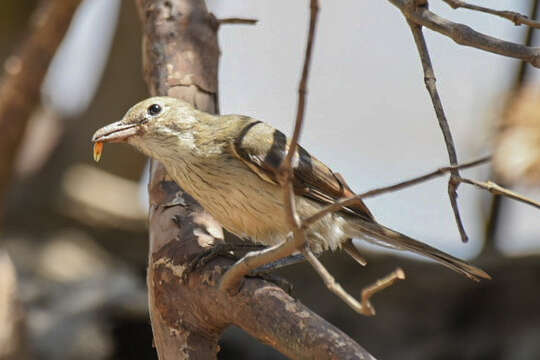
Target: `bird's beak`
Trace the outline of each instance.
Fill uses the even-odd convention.
[[[92,138],[92,142],[97,143],[104,143],[125,142],[130,137],[137,134],[139,130],[138,124],[127,124],[121,121],[119,121],[101,128],[95,132]]]
[[[138,134],[140,128],[139,128],[138,124],[127,124],[122,121],[116,122],[101,128],[95,132],[92,138],[92,142],[94,143],[93,153],[94,159],[97,163],[100,160],[103,148],[103,143],[124,142],[132,136]]]

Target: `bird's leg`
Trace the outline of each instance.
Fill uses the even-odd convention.
[[[300,263],[306,261],[305,255],[301,254],[294,254],[267,264],[255,269],[252,273],[268,273],[281,268]]]
[[[280,268],[300,263],[306,261],[306,259],[303,254],[294,254],[262,266],[256,269],[249,273],[246,277],[256,278],[260,278],[267,281],[273,283],[284,290],[290,295],[292,295],[293,285],[288,281],[280,277],[272,275],[271,272]]]
[[[240,256],[234,254],[238,251],[244,252],[252,250],[259,250],[264,246],[253,244],[235,244],[219,243],[199,253],[191,260],[186,264],[186,268],[183,273],[183,281],[185,282],[190,274],[194,271],[203,267],[211,261],[221,256],[237,261]]]

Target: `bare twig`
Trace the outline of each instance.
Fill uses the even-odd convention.
[[[328,289],[340,298],[355,311],[366,316],[371,316],[375,315],[375,310],[370,302],[370,298],[376,293],[392,285],[397,279],[405,279],[405,274],[402,269],[398,268],[393,272],[382,279],[378,280],[375,284],[369,286],[362,291],[362,303],[359,302],[342,288],[340,284],[336,282],[334,278],[311,251],[306,247],[302,252],[307,260],[321,277]]]
[[[310,19],[307,43],[302,73],[298,91],[298,101],[296,121],[293,135],[289,144],[289,148],[286,156],[282,163],[278,172],[283,189],[285,209],[285,215],[292,231],[293,236],[286,241],[266,249],[260,251],[248,253],[245,257],[241,259],[222,276],[220,283],[220,289],[230,291],[236,291],[244,276],[256,268],[266,264],[280,259],[290,255],[295,251],[303,247],[305,242],[305,238],[302,225],[295,208],[294,191],[291,180],[293,175],[292,160],[295,153],[303,122],[305,110],[305,97],[307,90],[307,85],[317,22],[319,7],[318,0],[310,0]]]
[[[485,190],[497,195],[502,195],[507,197],[527,204],[535,207],[540,209],[540,202],[530,199],[524,196],[502,187],[495,183],[491,181],[485,182],[480,182],[472,179],[464,178],[460,178],[459,181],[465,183],[470,184]]]
[[[219,25],[233,24],[248,25],[253,25],[257,24],[258,20],[258,19],[238,18],[224,18],[222,19],[218,19],[217,21]]]
[[[338,211],[345,207],[353,204],[358,200],[372,197],[386,193],[395,191],[424,182],[431,179],[438,177],[450,172],[455,169],[464,169],[476,166],[487,162],[492,157],[488,156],[459,165],[453,166],[443,167],[424,175],[419,176],[399,183],[384,187],[378,188],[347,198],[343,199],[328,206],[302,221],[303,227],[306,228],[326,215],[330,213]],[[483,182],[461,177],[457,177],[456,181],[473,185],[495,194],[501,195],[533,206],[539,208],[540,204],[539,202],[528,198],[498,185],[491,181]]]
[[[527,16],[513,11],[497,10],[485,7],[467,3],[463,1],[459,0],[442,0],[454,9],[463,8],[475,11],[486,13],[497,16],[507,19],[511,21],[516,25],[520,25],[524,24],[534,28],[540,28],[540,22],[531,19]]]
[[[429,53],[422,31],[422,26],[407,20],[413,35],[421,61],[423,69],[425,85],[430,95],[432,102],[445,142],[449,159],[451,165],[457,165],[457,157],[454,142],[442,104],[441,100],[436,87],[436,80]],[[468,238],[461,218],[457,201],[457,189],[460,183],[454,179],[460,176],[458,169],[452,169],[450,178],[448,184],[448,192],[451,205],[461,238],[463,242],[467,242]]]
[[[294,235],[294,241],[298,249],[302,248],[305,241],[304,235],[301,230],[301,224],[295,209],[294,190],[293,192],[292,179],[293,175],[292,160],[295,154],[303,123],[305,110],[305,101],[307,90],[307,82],[309,74],[311,59],[319,8],[318,0],[310,0],[310,21],[306,48],[302,74],[298,90],[298,97],[297,112],[294,131],[289,144],[289,148],[287,154],[280,167],[280,173],[282,177],[282,184],[284,192],[284,198],[286,206],[286,215]]]
[[[364,199],[386,193],[395,191],[421,183],[448,173],[455,169],[464,169],[476,166],[488,162],[491,158],[489,155],[488,156],[455,166],[443,167],[424,175],[419,176],[399,183],[384,187],[374,189],[349,198],[343,199],[333,204],[326,207],[309,217],[303,220],[303,226],[306,227],[320,219],[329,213],[338,211],[352,204],[359,199]]]
[[[497,54],[520,59],[529,63],[536,67],[540,67],[540,48],[536,47],[530,47],[515,43],[506,41],[478,32],[463,24],[453,22],[441,17],[430,11],[425,7],[418,7],[414,6],[414,0],[387,0],[401,10],[405,17],[416,24],[424,26],[432,30],[440,33],[452,39],[457,43],[465,46],[469,46]]]

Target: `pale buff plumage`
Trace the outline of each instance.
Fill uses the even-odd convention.
[[[266,245],[272,245],[285,240],[290,230],[285,217],[282,189],[272,177],[272,169],[278,165],[280,160],[275,158],[275,146],[281,134],[269,125],[248,117],[235,115],[215,116],[197,110],[184,101],[167,97],[156,97],[142,101],[130,109],[122,120],[98,130],[93,138],[93,142],[128,142],[142,152],[162,162],[173,179],[192,196],[229,231],[243,238],[248,238]],[[360,201],[359,210],[329,214],[312,225],[306,233],[308,244],[316,252],[328,249],[334,250],[353,237],[357,237],[425,255],[473,279],[490,277],[485,272],[447,254],[376,223],[365,206]],[[320,193],[317,197],[300,195],[295,196],[297,212],[301,218],[306,218],[320,210],[324,205],[317,198],[325,200],[328,194]],[[310,182],[319,183],[318,191],[325,188],[324,175],[332,172],[316,159],[309,157],[312,168],[299,175],[313,175],[305,185],[310,188]],[[297,167],[302,158],[297,152],[293,161]],[[153,114],[151,106],[159,106],[159,112]],[[301,185],[303,179],[296,179]]]
[[[235,129],[240,129],[253,120],[246,117],[228,116],[216,117],[191,109],[187,103],[181,103],[187,107],[175,109],[175,116],[180,116],[187,120],[180,124],[175,122],[169,124],[158,131],[159,137],[145,136],[129,137],[128,142],[147,155],[160,160],[165,166],[171,177],[186,191],[191,195],[219,222],[229,231],[242,238],[249,238],[256,242],[267,245],[274,245],[284,240],[290,231],[284,212],[282,189],[274,184],[262,181],[260,177],[234,156],[231,145],[235,139]],[[342,229],[345,223],[339,214],[329,214],[311,227],[306,235],[316,253],[329,248],[334,250],[348,238]],[[296,197],[297,212],[303,219],[319,211],[321,206],[308,199]],[[264,125],[267,131],[274,131],[271,127]],[[134,107],[130,112],[139,113]],[[179,132],[184,136],[176,136]]]

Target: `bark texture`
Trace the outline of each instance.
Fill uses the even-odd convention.
[[[232,324],[237,325],[256,338],[294,359],[369,359],[373,357],[341,331],[328,323],[274,285],[258,279],[247,279],[238,295],[231,296],[217,289],[217,281],[231,261],[224,259],[217,259],[201,270],[190,275],[188,282],[181,281],[187,262],[204,249],[223,241],[223,232],[219,224],[169,178],[161,164],[153,162],[149,187],[150,197],[150,249],[147,280],[149,291],[150,314],[153,328],[155,345],[161,360],[178,359],[214,359],[219,350],[218,341],[225,328]],[[144,74],[151,95],[169,95],[189,101],[201,110],[217,113],[217,76],[219,53],[217,34],[219,23],[207,10],[204,0],[136,0],[143,27],[143,44]]]

